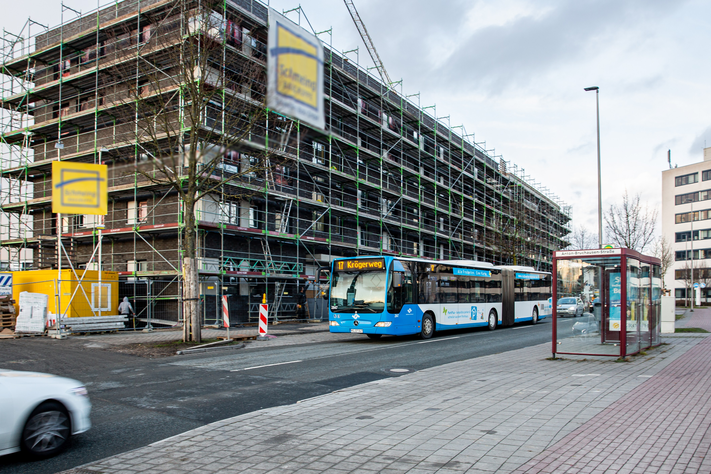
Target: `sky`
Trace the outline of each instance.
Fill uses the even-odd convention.
[[[643,203],[661,213],[661,171],[668,169],[667,152],[671,150],[672,167],[703,161],[703,148],[711,145],[711,62],[707,53],[711,40],[711,1],[695,0],[353,0],[393,82],[402,79],[403,94],[418,94],[421,106],[436,105],[436,117],[449,117],[450,126],[463,125],[484,148],[525,170],[528,175],[572,207],[573,225],[597,233],[597,154],[595,93],[582,90],[590,86],[599,86],[603,212],[622,201],[623,192],[640,195]],[[318,32],[332,28],[332,35],[321,35],[321,39],[339,52],[359,47],[359,62],[366,67],[373,65],[344,3],[338,0],[270,0],[270,6],[280,12],[302,5],[301,26]],[[51,27],[60,24],[61,0],[35,0],[23,2],[0,0],[3,10],[0,23],[7,32],[19,33],[28,18]],[[65,0],[65,5],[85,13],[105,4],[106,0]],[[299,15],[294,11],[287,16],[298,23]],[[74,13],[65,9],[65,21]]]

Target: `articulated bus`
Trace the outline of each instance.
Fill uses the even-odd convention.
[[[335,259],[332,263],[329,297],[329,328],[332,333],[362,333],[373,339],[386,335],[420,334],[423,339],[431,338],[435,331],[484,326],[491,330],[527,320],[533,324],[551,314],[551,273],[537,271],[530,267],[500,266],[474,261],[437,261],[386,256]]]

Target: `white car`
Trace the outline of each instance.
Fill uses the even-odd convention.
[[[0,456],[22,450],[36,457],[46,457],[54,455],[64,448],[70,436],[87,431],[91,425],[89,417],[91,406],[85,386],[78,381],[48,374],[0,369]]]

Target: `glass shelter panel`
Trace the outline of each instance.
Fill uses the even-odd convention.
[[[627,277],[626,296],[627,300],[626,317],[626,328],[627,330],[626,339],[627,354],[637,353],[640,349],[640,328],[642,308],[641,307],[640,291],[641,287],[640,276],[640,262],[634,259],[629,258],[627,261]]]
[[[650,322],[651,344],[654,346],[661,344],[661,324],[660,320],[661,316],[661,309],[662,283],[660,267],[656,265],[651,265],[650,271],[651,277],[651,307]]]
[[[555,323],[556,345],[556,352],[561,353],[618,356],[620,352],[621,280],[621,258],[587,258],[557,261],[557,292],[555,305],[556,313]]]

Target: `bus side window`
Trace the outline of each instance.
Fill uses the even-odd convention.
[[[471,291],[472,293],[472,298],[471,303],[484,303],[485,299],[482,286],[482,281],[475,280],[470,283],[472,283],[472,287]]]
[[[390,286],[387,297],[387,311],[391,313],[399,313],[404,304],[413,303],[413,280],[411,272],[407,271],[404,272],[397,271],[392,272]]]
[[[461,277],[459,282],[458,289],[458,303],[470,303],[470,277]]]
[[[501,279],[495,280],[493,279],[488,281],[486,285],[487,287],[486,301],[491,303],[494,302],[501,302]]]

